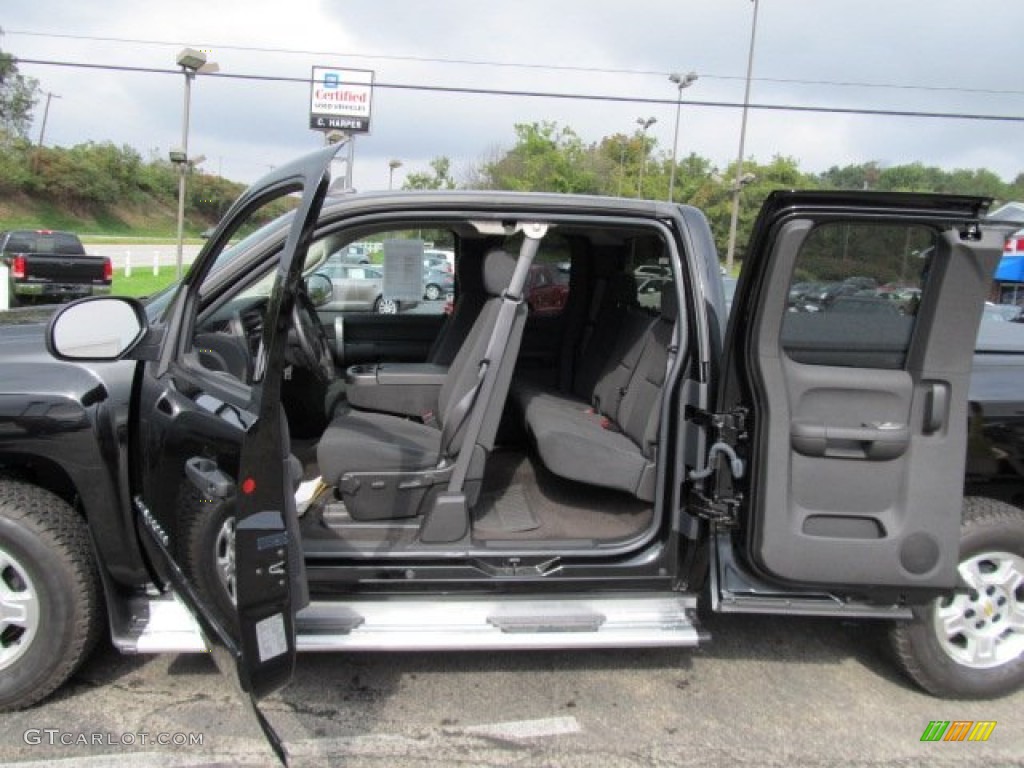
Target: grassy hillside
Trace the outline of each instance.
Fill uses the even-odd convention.
[[[37,147],[23,139],[0,141],[0,228],[44,228],[72,230],[79,233],[144,237],[175,238],[177,229],[179,170],[168,161],[156,158],[145,161],[132,147],[92,142],[71,147]],[[187,235],[196,236],[216,223],[244,189],[244,185],[192,169],[189,174],[185,207],[185,230]],[[273,202],[263,213],[261,219],[268,219],[293,207],[294,203],[286,199]]]
[[[19,192],[0,196],[0,230],[17,228],[70,230],[83,236],[96,235],[128,236],[146,238],[176,239],[177,209],[163,200],[151,198],[143,202],[116,204],[60,203],[51,199],[42,199]],[[213,223],[204,218],[199,220],[186,218],[186,237],[195,237]]]

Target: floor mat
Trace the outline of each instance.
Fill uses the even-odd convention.
[[[475,530],[497,533],[514,533],[534,530],[540,527],[540,523],[529,504],[523,486],[519,484],[513,484],[499,492],[490,494],[482,494],[477,505],[478,517],[474,524]]]

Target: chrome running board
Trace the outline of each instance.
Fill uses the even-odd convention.
[[[440,600],[436,596],[335,602],[314,602],[297,615],[297,644],[299,652],[348,650],[371,651],[539,649],[695,646],[705,637],[695,622],[696,596],[672,593],[648,594],[626,596],[564,595],[548,598],[509,596],[490,596],[486,598],[462,598],[449,595]]]
[[[492,596],[486,598],[414,597],[348,600],[344,603],[317,601],[300,612],[296,619],[297,647],[300,652],[369,651],[578,649],[593,648],[693,647],[708,637],[696,624],[696,596],[673,593],[649,593],[626,596],[563,595],[551,598]],[[176,595],[170,593],[132,597],[111,621],[113,644],[123,653],[185,653],[208,651],[196,620]]]

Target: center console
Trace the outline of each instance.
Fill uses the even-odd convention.
[[[346,372],[346,398],[354,408],[418,417],[427,420],[435,415],[440,391],[448,372],[448,366],[423,363],[382,363],[378,364],[362,364],[350,366]]]

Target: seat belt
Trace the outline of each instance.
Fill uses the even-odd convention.
[[[605,276],[601,276],[596,279],[590,307],[587,320],[581,340],[580,344],[577,350],[577,357],[581,356],[589,343],[601,311],[604,298],[604,294],[608,284],[609,279]]]
[[[523,300],[523,290],[529,270],[547,228],[539,224],[524,225],[525,236],[511,281],[503,295],[497,318],[483,358],[480,363],[477,379],[470,391],[460,399],[442,430],[442,456],[447,457],[450,446],[467,415],[469,419],[463,439],[447,489],[449,493],[461,493],[468,473],[470,463],[495,386],[497,372],[504,358],[516,313]]]

